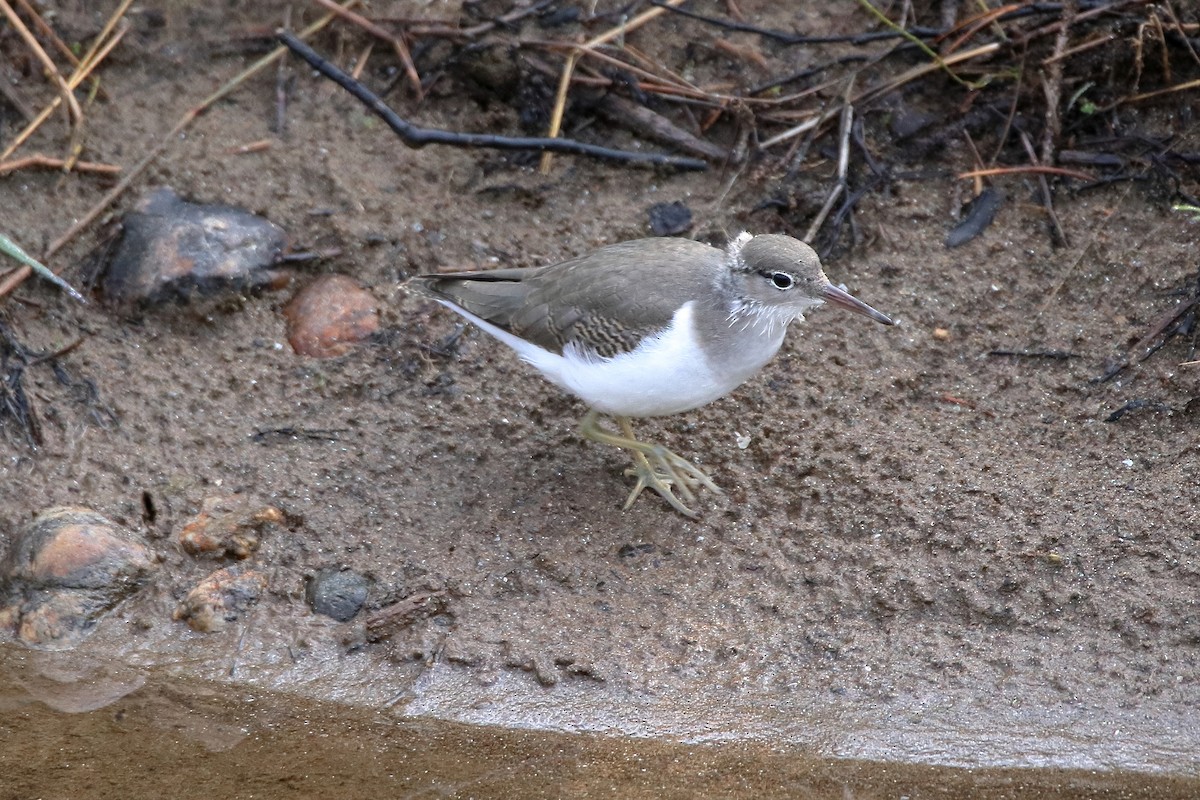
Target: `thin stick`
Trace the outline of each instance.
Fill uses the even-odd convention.
[[[133,180],[161,154],[193,120],[214,104],[224,98],[251,77],[283,56],[288,50],[284,47],[279,47],[252,64],[184,114],[156,146],[133,167],[127,175],[86,214],[48,247],[45,258],[49,258],[97,217],[109,205],[126,190]],[[335,17],[330,13],[299,33],[303,37],[309,37],[329,24]],[[0,297],[4,294],[4,287],[0,286]],[[349,0],[354,4],[358,0]]]
[[[1040,157],[1041,164],[1050,164],[1054,162],[1054,144],[1059,138],[1061,130],[1061,118],[1059,112],[1061,98],[1063,65],[1060,59],[1047,64],[1043,78],[1043,90],[1045,98],[1045,120]],[[1059,30],[1055,38],[1054,55],[1061,55],[1067,48],[1070,36],[1070,22],[1078,12],[1075,0],[1067,0],[1062,8],[1066,23]]]
[[[570,153],[630,163],[669,166],[681,169],[707,170],[707,163],[699,159],[655,153],[624,151],[561,138],[513,137],[450,131],[417,127],[399,116],[371,91],[319,55],[289,32],[279,31],[278,36],[292,51],[325,76],[341,86],[358,99],[389,126],[407,146],[417,148],[430,144],[505,150]]]
[[[894,30],[911,43],[915,45],[933,61],[935,66],[944,70],[951,79],[963,86],[972,89],[980,88],[979,84],[967,81],[959,77],[950,67],[949,61],[944,59],[919,38],[891,20],[868,0],[857,0],[858,3],[884,25]]]
[[[1153,98],[1161,95],[1200,88],[1200,79],[1196,79],[1190,81],[1166,88],[1118,99],[1118,100],[1101,108],[1102,111],[1107,111],[1119,105]]]
[[[1022,49],[1021,56],[1017,72],[1016,83],[1012,93],[1012,100],[1008,113],[1005,118],[1004,127],[997,141],[996,148],[989,162],[994,164],[1000,157],[1007,141],[1015,119],[1019,103],[1024,78],[1027,50]]]
[[[1015,174],[1026,174],[1055,175],[1063,177],[1070,177],[1089,182],[1094,182],[1096,177],[1087,173],[1058,167],[1039,165],[1026,165],[1022,166],[985,168],[959,173],[956,177],[960,179],[965,179]]]
[[[1053,198],[1045,172],[1035,172],[1038,182],[1043,201],[1043,205],[1051,224],[1052,244],[1069,246],[1069,242],[1054,209]],[[1028,136],[1023,130],[1018,129],[1021,143],[1033,165],[1042,166],[1038,164],[1038,157]]]
[[[27,141],[62,102],[62,96],[55,96],[47,106],[15,137],[13,141],[0,155],[0,161],[6,160]],[[101,48],[96,57],[90,62],[81,62],[80,66],[68,81],[68,85],[72,91],[88,76],[122,39],[129,27],[124,27],[116,32],[112,39]]]
[[[1042,65],[1045,66],[1061,61],[1096,47],[1111,43],[1118,38],[1115,33],[1102,33],[1097,36],[1080,44],[1056,53],[1042,60]]]
[[[581,54],[578,50],[568,55],[561,73],[547,132],[547,138],[554,138],[559,135],[567,96],[573,72]],[[541,174],[548,174],[551,163],[551,156],[549,152],[543,154],[538,168]]]
[[[75,65],[69,84],[73,89],[92,73],[100,62],[123,37],[130,27],[124,19],[125,13],[132,4],[133,0],[122,0],[92,43],[85,55]],[[63,166],[64,172],[72,169],[76,160],[83,150],[83,128],[82,123],[73,131],[67,163]],[[93,91],[89,96],[89,104],[99,90],[100,84],[98,79],[93,84]],[[111,34],[112,44],[105,45]],[[113,35],[119,24],[120,31]]]
[[[125,13],[132,4],[133,0],[123,0],[110,17],[101,31],[93,41],[91,46],[77,65],[77,70],[85,70],[89,73],[94,69],[94,62],[98,62],[97,54],[100,50],[102,42],[113,32]]]
[[[964,128],[963,133],[964,140],[972,154],[972,157],[977,170],[985,169],[980,153],[968,130]],[[983,183],[982,176],[977,175],[973,175],[974,181],[973,192],[973,196],[977,196],[981,194],[984,188]]]
[[[1184,33],[1183,26],[1176,13],[1170,0],[1165,3],[1166,9],[1187,50],[1195,62],[1200,66],[1200,55],[1193,46],[1191,41]]]
[[[369,59],[375,45],[375,41],[368,41],[356,60],[351,70],[351,77],[359,81]]]
[[[0,175],[5,175],[13,172],[32,167],[41,167],[61,169],[66,168],[69,162],[65,159],[48,156],[41,154],[34,154],[16,160],[0,162]],[[121,167],[117,165],[82,161],[76,161],[69,167],[76,171],[110,175],[115,175],[121,171]]]
[[[1019,4],[1009,4],[995,9],[985,10],[982,13],[964,20],[953,29],[952,33],[963,31],[956,39],[942,49],[947,53],[952,53],[972,38],[982,29],[991,25],[999,26],[999,18],[1020,8]],[[1005,38],[1001,28],[997,31],[1001,34],[999,38]]]
[[[803,240],[811,243],[839,197],[846,191],[847,185],[846,178],[848,171],[849,148],[854,109],[853,105],[847,100],[844,104],[841,112],[840,129],[840,141],[837,176],[838,180],[823,206],[808,228]],[[854,79],[853,75],[844,93],[844,97],[848,97],[852,91]]]
[[[888,82],[874,88],[865,90],[851,100],[856,105],[861,105],[868,100],[890,92],[933,71],[953,66],[964,61],[991,55],[1001,48],[1001,43],[994,42],[941,59],[941,64],[926,63],[915,66]],[[761,143],[760,148],[764,149],[796,137],[826,122],[839,114],[840,110],[832,110],[817,115]]]
[[[49,26],[28,0],[17,0],[17,4],[32,20],[34,25],[43,36],[51,41],[60,54],[74,67],[78,67],[79,59],[73,51],[64,43],[51,26]]]
[[[735,102],[753,106],[775,107],[794,102],[807,96],[818,93],[838,83],[842,79],[834,79],[801,92],[779,97],[756,97],[730,94],[698,88],[675,73],[658,65],[666,77],[617,58],[598,49],[584,51],[581,57],[605,62],[633,75],[644,79],[637,83],[637,90],[667,98],[678,97],[709,101],[714,106]],[[545,49],[574,51],[579,46],[571,43],[551,40],[523,40],[517,44],[522,47],[540,47]],[[586,78],[573,74],[570,82],[607,86],[613,85],[614,81],[609,78]],[[622,52],[640,61],[649,62],[646,57],[638,53],[637,49],[627,45]],[[544,72],[543,62],[528,57],[532,65]],[[561,74],[560,70],[552,70],[550,74]]]
[[[271,139],[261,139],[256,141],[241,145],[230,147],[224,150],[225,153],[231,155],[242,155],[260,152],[270,149],[273,143]]]

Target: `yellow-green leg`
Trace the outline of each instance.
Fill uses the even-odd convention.
[[[580,434],[586,439],[632,451],[633,466],[626,470],[626,476],[636,476],[637,482],[623,507],[628,510],[644,488],[651,488],[662,496],[674,509],[688,517],[694,518],[698,515],[685,505],[676,495],[673,489],[677,489],[686,501],[691,502],[695,499],[693,490],[701,486],[717,493],[722,492],[704,472],[690,462],[661,445],[636,440],[629,417],[615,416],[622,435],[604,429],[596,423],[600,412],[590,409],[580,425]]]

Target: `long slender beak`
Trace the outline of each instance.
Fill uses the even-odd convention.
[[[822,299],[856,313],[861,314],[885,325],[894,325],[893,320],[847,292],[831,284],[826,284],[822,293]]]

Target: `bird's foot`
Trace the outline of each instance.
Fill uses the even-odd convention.
[[[623,507],[628,510],[645,488],[652,489],[665,499],[676,511],[690,518],[697,518],[697,513],[684,504],[695,501],[695,491],[702,487],[720,494],[721,490],[701,469],[662,445],[640,441],[635,438],[629,418],[616,417],[623,435],[608,431],[595,424],[598,413],[593,410],[585,417],[580,431],[585,438],[629,450],[633,453],[633,465],[624,472],[627,477],[635,477],[637,482]]]
[[[720,494],[721,490],[700,468],[661,445],[650,445],[651,451],[647,454],[634,450],[634,464],[623,473],[628,477],[636,477],[637,481],[623,508],[628,510],[643,490],[649,488],[657,492],[678,512],[694,519],[699,515],[684,504],[683,499],[690,503],[695,500],[695,491],[701,487]],[[683,501],[675,492],[676,488]]]

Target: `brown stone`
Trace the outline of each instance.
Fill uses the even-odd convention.
[[[134,539],[134,534],[90,509],[77,507],[58,507],[46,510],[34,518],[15,538],[11,554],[0,577],[0,584],[8,584],[10,595],[0,609],[0,626],[16,631],[19,638],[31,644],[69,646],[79,641],[101,616],[138,588],[155,564],[151,551]]]
[[[299,292],[285,308],[283,312],[288,324],[288,338],[293,350],[299,354],[319,358],[328,358],[344,355],[356,344],[366,340],[379,329],[380,322],[375,298],[350,277],[336,274],[328,274],[319,277]]]
[[[241,571],[236,567],[229,567],[212,573],[191,590],[173,613],[173,619],[186,621],[189,626],[199,632],[217,632],[225,629],[230,622],[234,622],[251,606],[256,602],[269,585],[264,573],[255,570]]]
[[[178,540],[182,548],[191,555],[215,553],[238,559],[245,559],[257,550],[264,531],[268,526],[284,524],[285,520],[283,512],[274,507],[259,504],[242,495],[208,497],[202,502],[200,512],[185,524],[178,535]]]

